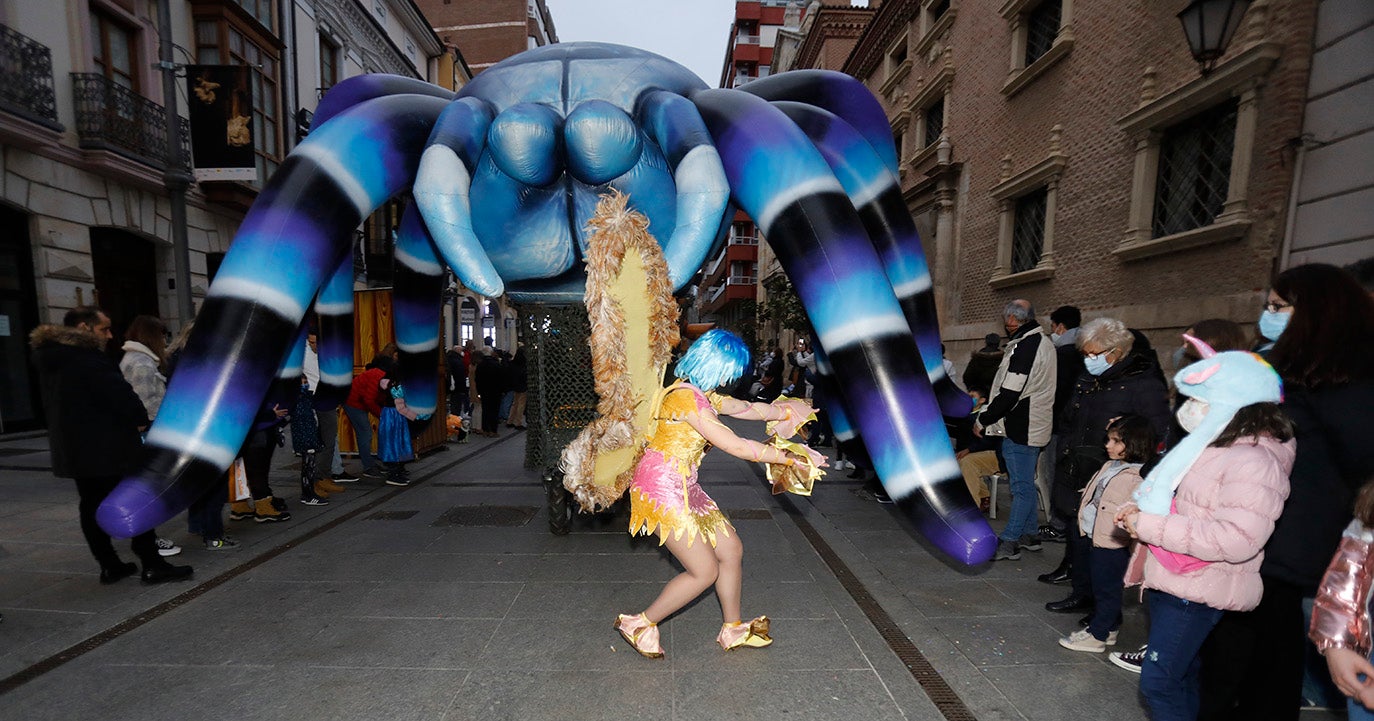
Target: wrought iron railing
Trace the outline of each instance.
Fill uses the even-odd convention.
[[[48,47],[4,25],[0,25],[0,109],[57,130],[63,129],[57,120],[51,53]]]
[[[97,73],[72,73],[77,129],[81,147],[91,149],[107,149],[157,168],[165,168],[167,155],[166,116],[164,107]],[[189,122],[181,118],[181,141],[186,170],[190,169]]]

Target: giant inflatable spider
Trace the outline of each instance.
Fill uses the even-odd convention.
[[[754,219],[797,289],[815,330],[821,366],[842,401],[829,410],[840,439],[860,438],[888,492],[927,539],[961,562],[977,563],[991,558],[996,540],[966,491],[941,418],[967,414],[969,401],[944,375],[929,272],[911,217],[901,197],[892,134],[882,108],[861,83],[837,72],[800,70],[752,82],[737,90],[709,89],[694,74],[672,61],[638,49],[598,43],[568,43],[530,50],[487,69],[455,96],[437,86],[394,76],[362,76],[339,83],[319,104],[310,135],[293,150],[250,209],[214,281],[147,442],[146,463],[101,505],[99,521],[111,533],[126,537],[154,527],[184,509],[230,466],[276,379],[298,379],[305,317],[312,304],[320,317],[321,402],[334,406],[352,381],[352,232],[372,211],[396,195],[411,194],[396,243],[395,328],[410,406],[433,413],[443,263],[474,292],[524,301],[575,303],[583,298],[585,227],[601,194],[611,188],[624,192],[663,246],[674,289],[684,286],[721,242],[737,205]]]

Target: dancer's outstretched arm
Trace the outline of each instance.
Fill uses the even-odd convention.
[[[714,446],[732,455],[745,460],[788,465],[796,465],[801,459],[797,456],[770,445],[739,437],[719,420],[715,412],[711,410],[703,410],[684,414],[681,419],[690,425]],[[767,404],[754,404],[768,408]]]

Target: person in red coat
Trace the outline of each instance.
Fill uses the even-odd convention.
[[[372,431],[368,415],[380,417],[381,411],[379,400],[381,379],[394,368],[394,361],[390,355],[382,353],[375,356],[362,373],[355,377],[343,409],[353,429],[364,476],[372,478],[383,478],[382,466],[372,452]]]

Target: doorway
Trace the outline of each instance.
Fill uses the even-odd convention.
[[[42,409],[32,367],[29,362],[28,336],[39,324],[39,320],[30,235],[30,218],[27,213],[5,206],[0,206],[0,360],[0,434],[44,428]]]
[[[94,302],[111,318],[114,348],[106,350],[116,352],[131,321],[138,315],[160,316],[158,300],[155,251],[153,243],[128,231],[112,228],[91,228],[91,250],[96,298]]]

